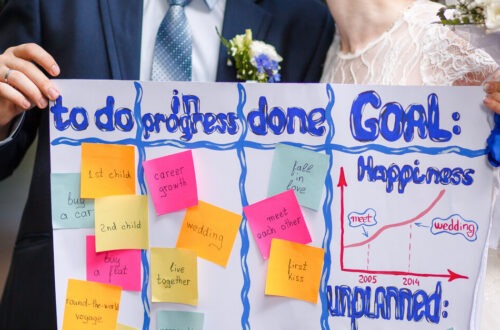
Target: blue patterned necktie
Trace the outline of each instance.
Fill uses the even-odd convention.
[[[192,44],[191,33],[184,10],[184,6],[188,4],[191,0],[168,0],[170,6],[158,29],[154,51],[152,74],[152,80],[157,81],[190,81],[192,74],[192,67],[191,63],[192,53]]]

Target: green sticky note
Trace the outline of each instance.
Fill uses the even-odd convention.
[[[271,173],[268,190],[268,196],[273,196],[287,190],[294,190],[299,204],[305,207],[315,210],[319,208],[326,176],[329,164],[329,158],[327,155],[317,152],[283,144],[277,144],[274,154]]]
[[[157,312],[157,329],[164,329],[187,330],[203,330],[204,314],[198,312],[176,311],[171,311],[163,310]]]
[[[94,199],[82,199],[80,196],[80,173],[51,173],[51,195],[52,217],[53,229],[86,228],[94,228]]]

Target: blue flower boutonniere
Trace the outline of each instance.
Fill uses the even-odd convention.
[[[237,72],[237,79],[244,81],[271,82],[279,82],[281,79],[279,63],[282,61],[282,57],[278,54],[274,47],[261,41],[253,40],[251,29],[246,29],[245,34],[237,35],[230,40],[224,39],[217,29],[217,32],[223,44],[227,48],[228,54],[228,65],[234,65]]]

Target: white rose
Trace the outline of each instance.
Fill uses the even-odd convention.
[[[264,54],[270,57],[268,58],[277,62],[281,62],[282,61],[282,57],[277,53],[274,47],[265,43],[261,41],[255,40],[257,41],[253,41],[250,47],[251,55],[250,53],[251,58],[253,58],[261,54]]]
[[[492,32],[495,31],[500,31],[500,1],[496,0],[491,0],[489,4],[486,5],[485,10],[485,24],[487,29]]]

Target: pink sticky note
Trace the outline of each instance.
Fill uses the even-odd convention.
[[[197,186],[192,154],[191,150],[182,152],[146,161],[143,164],[146,179],[149,189],[157,214],[160,215],[194,206],[198,204]]]
[[[87,281],[97,282],[119,286],[124,290],[129,291],[141,291],[141,250],[118,250],[101,252],[97,253],[95,246],[95,236],[89,235],[86,239]]]
[[[284,192],[243,208],[245,214],[247,218],[255,240],[264,259],[268,259],[272,238],[278,238],[283,239],[299,243],[306,244],[311,242],[311,237],[301,210],[300,206],[293,190],[288,190]]]

